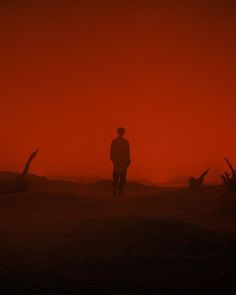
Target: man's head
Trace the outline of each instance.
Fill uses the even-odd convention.
[[[119,127],[117,130],[118,135],[122,137],[123,137],[125,133],[125,129],[123,127]]]

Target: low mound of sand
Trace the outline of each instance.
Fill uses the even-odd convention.
[[[235,250],[236,244],[235,236],[236,230],[234,219],[228,221],[229,210],[234,202],[233,194],[229,195],[220,187],[207,187],[195,192],[185,189],[175,189],[147,188],[141,185],[134,185],[123,197],[113,197],[107,183],[101,182],[83,185],[44,180],[32,186],[35,190],[28,193],[12,194],[0,196],[0,273],[1,277],[0,290],[4,294],[20,294],[147,294],[147,290],[154,288],[149,294],[153,294],[158,291],[167,294],[166,290],[173,289],[175,294],[180,291],[187,290],[191,293],[198,288],[199,293],[213,288],[225,291],[226,286],[235,286],[234,272],[236,260]],[[216,216],[215,211],[224,208],[227,218]],[[229,227],[232,232],[226,232]]]
[[[236,191],[229,191],[222,194],[220,203],[219,204],[216,208],[215,211],[216,215],[221,217],[228,218],[236,218]]]

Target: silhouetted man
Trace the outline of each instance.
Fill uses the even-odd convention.
[[[110,153],[110,158],[113,163],[113,194],[116,195],[118,190],[120,195],[122,195],[123,190],[126,183],[126,179],[127,169],[129,166],[131,161],[130,156],[130,148],[128,140],[124,138],[125,130],[124,128],[119,128],[117,129],[118,137],[113,140],[111,144]]]
[[[188,179],[189,187],[189,188],[193,189],[197,189],[201,187],[203,183],[205,176],[208,174],[209,170],[208,168],[207,170],[202,173],[199,178],[191,177]]]

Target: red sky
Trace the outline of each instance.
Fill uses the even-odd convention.
[[[84,177],[110,177],[111,165],[109,159],[109,146],[118,126],[125,126],[131,146],[133,164],[129,172],[130,177],[162,182],[191,175],[197,175],[207,167],[211,167],[208,181],[219,181],[219,175],[225,167],[223,156],[228,155],[236,164],[236,136],[235,132],[236,114],[236,85],[235,80],[236,58],[236,4],[232,1],[176,1],[172,0],[154,1],[86,1],[58,0],[36,1],[0,1],[0,35],[1,39],[0,56],[1,63],[0,80],[1,91],[0,100],[0,170],[20,170],[27,156],[35,147],[39,147],[40,152],[32,167],[32,172],[42,175],[48,175]]]

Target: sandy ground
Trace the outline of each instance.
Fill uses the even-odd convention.
[[[184,292],[200,294],[209,294],[215,290],[228,295],[230,290],[236,290],[236,235],[236,193],[227,192],[221,187],[208,187],[196,192],[183,189],[147,187],[140,185],[130,185],[125,195],[120,197],[112,197],[108,183],[103,183],[75,186],[68,183],[52,182],[44,183],[40,182],[31,186],[31,193],[4,195],[0,196],[0,288],[1,294],[157,294],[178,294]]]

